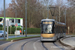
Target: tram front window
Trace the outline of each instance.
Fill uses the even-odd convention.
[[[42,33],[52,33],[52,25],[43,25],[43,30],[44,32]]]

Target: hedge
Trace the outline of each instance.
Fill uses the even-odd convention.
[[[27,28],[27,33],[30,34],[35,34],[36,33],[37,34],[41,32],[40,28]],[[9,34],[14,34],[14,33],[16,29],[16,27],[9,27]],[[4,30],[4,28],[0,27],[0,30]],[[17,30],[23,30],[21,28],[17,28]],[[24,34],[25,32],[24,33],[25,28],[24,27],[23,32]],[[6,30],[7,32],[7,27]],[[10,33],[10,31],[11,31],[11,32]]]
[[[40,28],[27,28],[27,33],[29,34],[33,33],[31,34],[37,33],[35,34],[41,33],[41,32]],[[25,29],[24,28],[24,30],[25,30]]]

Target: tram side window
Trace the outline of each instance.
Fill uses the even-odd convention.
[[[10,19],[12,23],[14,23],[14,19]]]
[[[63,33],[65,33],[64,29],[63,28]]]
[[[57,29],[57,25],[55,25],[54,30],[55,33],[57,33],[58,27]]]
[[[52,29],[53,27],[52,31],[54,34],[54,27],[55,23],[53,21],[53,25]]]
[[[12,23],[14,23],[14,19],[13,18]]]
[[[18,23],[20,23],[20,19],[18,19]]]
[[[0,18],[0,23],[2,20],[2,18]]]
[[[61,33],[62,29],[60,25],[59,28],[60,31],[58,32]]]
[[[65,28],[64,26],[63,29],[63,33],[65,33],[65,30],[64,32]]]
[[[59,31],[60,29],[59,33],[61,33],[62,29],[60,25],[59,27],[60,28]]]
[[[66,27],[64,27],[64,31],[66,34]]]
[[[59,26],[58,27],[57,26],[58,30],[57,32],[59,33]]]
[[[55,33],[57,33],[57,26],[55,26]]]
[[[43,33],[43,25],[41,23],[41,33]]]

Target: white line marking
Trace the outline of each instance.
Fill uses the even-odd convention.
[[[35,43],[41,40],[38,40],[35,42],[33,44],[34,50],[38,50],[37,49],[35,45]]]

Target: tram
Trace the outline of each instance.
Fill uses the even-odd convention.
[[[65,23],[58,22],[53,19],[42,19],[41,22],[40,27],[41,25],[41,35],[40,40],[43,41],[55,41],[59,38],[61,37],[65,37],[66,33],[66,27]]]

